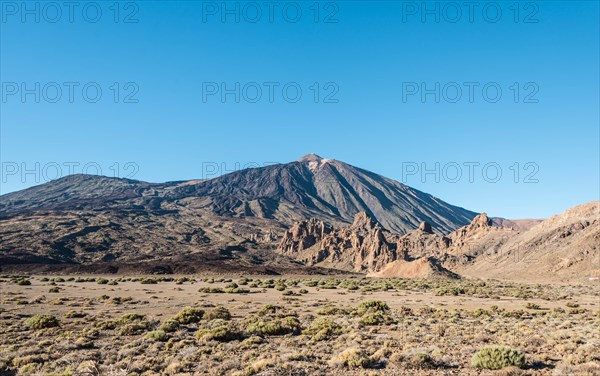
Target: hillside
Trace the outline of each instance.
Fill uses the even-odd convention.
[[[206,260],[231,249],[240,250],[236,255],[252,259],[252,252],[260,253],[259,259],[264,261],[275,247],[279,236],[297,221],[313,218],[339,225],[350,223],[358,212],[365,212],[383,229],[401,234],[417,228],[421,221],[428,220],[436,233],[444,233],[468,223],[476,213],[448,204],[432,196],[378,175],[341,162],[308,155],[295,162],[233,172],[214,179],[159,183],[86,175],[73,175],[24,190],[0,196],[0,259],[3,265],[36,264],[62,265],[128,264],[174,261],[185,257]]]

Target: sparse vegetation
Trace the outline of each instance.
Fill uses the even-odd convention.
[[[50,278],[43,283],[40,278],[26,276],[33,283],[23,288],[16,283],[24,276],[8,276],[0,280],[4,294],[0,315],[0,374],[30,375],[35,374],[70,376],[89,374],[110,375],[111,370],[127,369],[129,374],[144,376],[159,374],[173,375],[202,374],[207,369],[218,375],[282,374],[405,375],[479,374],[498,369],[505,374],[518,374],[518,367],[533,368],[522,372],[548,376],[562,374],[597,374],[600,367],[596,349],[600,339],[597,329],[600,317],[594,289],[581,286],[520,285],[507,282],[463,280],[454,281],[316,277],[306,278],[263,277],[245,278],[194,278],[151,276],[158,283],[141,285],[145,277],[107,277],[108,283],[98,284],[100,277]],[[250,289],[253,295],[229,295],[223,289]],[[220,293],[196,292],[204,288],[219,289]],[[511,346],[493,346],[494,342]]]

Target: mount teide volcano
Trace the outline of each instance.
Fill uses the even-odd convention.
[[[451,205],[432,196],[376,174],[336,160],[322,158],[314,154],[309,154],[295,162],[240,171],[196,184],[186,185],[174,189],[166,198],[179,200],[221,216],[270,218],[286,224],[302,219],[317,218],[330,221],[352,223],[356,213],[363,211],[391,232],[403,233],[417,228],[422,220],[431,224],[435,232],[446,233],[470,222],[477,213]]]
[[[476,213],[451,205],[432,196],[371,172],[337,161],[310,154],[294,162],[238,171],[212,179],[157,184],[125,179],[86,175],[70,176],[21,191],[0,196],[0,258],[3,264],[64,264],[93,265],[109,263],[148,263],[172,260],[187,265],[197,262],[217,266],[225,264],[251,268],[279,256],[272,252],[284,231],[298,221],[313,218],[341,225],[351,224],[357,213],[364,212],[389,232],[400,234],[416,229],[423,220],[429,223],[435,233],[444,234],[469,223]],[[292,260],[288,266],[292,269],[302,265]],[[276,265],[286,265],[280,259]]]

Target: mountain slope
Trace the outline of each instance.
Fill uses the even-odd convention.
[[[171,184],[154,184],[128,179],[91,175],[83,175],[79,174],[68,176],[34,187],[0,196],[0,215],[4,216],[22,213],[27,213],[44,210],[48,211],[65,210],[99,210],[108,208],[121,207],[132,209],[142,209],[152,204],[152,198],[159,197],[161,192],[165,191]]]
[[[234,252],[237,261],[269,258],[269,251],[273,259],[284,257],[271,252],[277,244],[278,236],[297,221],[313,217],[336,224],[348,224],[359,211],[365,211],[381,226],[398,234],[415,229],[422,220],[431,221],[435,231],[443,233],[467,223],[476,214],[448,204],[434,197],[373,173],[336,161],[309,155],[296,162],[234,172],[214,179],[163,183],[158,184],[132,180],[86,175],[73,175],[21,191],[0,196],[0,260],[1,264],[53,264],[86,265],[109,263],[169,262],[183,257],[195,260],[208,260],[215,255]],[[381,266],[384,261],[374,254],[368,263]]]
[[[120,209],[150,211],[175,211],[184,208],[223,217],[254,217],[270,219],[289,226],[299,220],[317,218],[331,222],[350,223],[358,212],[365,211],[386,229],[398,233],[403,233],[417,228],[421,220],[431,223],[434,231],[441,234],[446,233],[468,223],[477,214],[449,204],[432,196],[381,176],[335,160],[324,159],[314,155],[308,155],[295,162],[233,172],[211,180],[154,184],[133,180],[84,175],[74,175],[21,191],[0,196],[0,215],[4,216],[46,210],[89,210]]]
[[[210,180],[174,188],[166,198],[207,210],[217,215],[242,217],[253,216],[273,219],[291,225],[296,221],[316,218],[327,221],[351,223],[357,213],[363,211],[387,229],[396,233],[404,233],[417,228],[421,221],[427,221],[437,233],[444,234],[470,222],[476,213],[449,204],[432,196],[368,171],[334,160],[321,158],[313,154],[306,156],[295,162],[239,171]]]

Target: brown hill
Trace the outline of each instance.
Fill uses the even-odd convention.
[[[394,261],[386,265],[378,272],[372,272],[367,275],[371,277],[390,278],[428,279],[457,279],[461,276],[446,269],[440,264],[438,260],[432,257],[422,257],[413,261],[399,260]]]
[[[462,274],[475,277],[500,278],[528,281],[569,281],[578,280],[582,282],[600,277],[600,203],[595,201],[569,209],[562,214],[554,216],[524,231],[504,232],[502,236],[485,236],[474,246],[465,245],[453,250],[455,254],[460,253],[473,255],[473,249],[478,249],[479,255],[473,258],[472,262],[454,266],[455,270]]]

